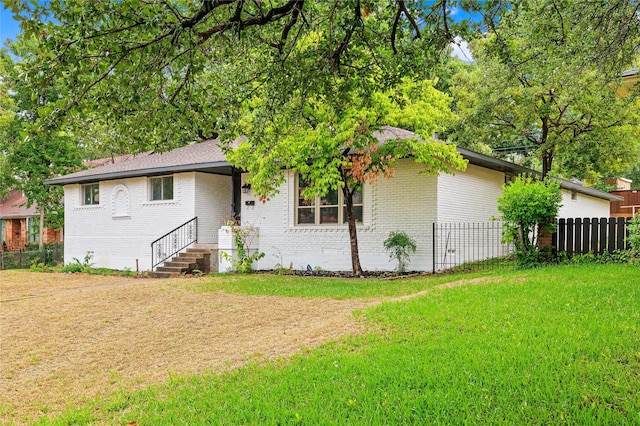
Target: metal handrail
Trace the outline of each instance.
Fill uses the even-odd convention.
[[[151,258],[152,264],[151,270],[153,271],[155,267],[176,254],[186,247],[197,242],[197,237],[198,233],[197,226],[197,217],[194,218],[168,232],[151,243],[151,248],[152,254]]]

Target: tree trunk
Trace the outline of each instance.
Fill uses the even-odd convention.
[[[44,233],[44,207],[40,207],[40,211],[39,232],[39,250],[43,251],[43,247],[44,243],[43,241]]]
[[[542,158],[542,179],[544,180],[548,175],[550,173],[553,159],[553,153],[545,152],[544,151]]]
[[[551,168],[554,155],[554,147],[547,145],[548,141],[549,129],[549,117],[542,117],[542,129],[540,141],[540,145],[542,148],[542,179],[544,180],[551,171]]]
[[[352,271],[356,276],[363,276],[363,271],[360,262],[357,235],[356,224],[353,201],[353,192],[350,190],[345,181],[345,184],[342,189],[345,200],[349,233],[351,253]]]
[[[528,250],[527,237],[525,234],[525,229],[524,227],[521,223],[518,229],[519,245],[521,246],[520,249],[525,252],[529,251]],[[517,243],[516,246],[518,245]]]

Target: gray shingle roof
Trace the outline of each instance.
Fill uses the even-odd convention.
[[[189,171],[200,171],[219,174],[230,175],[232,168],[226,159],[219,140],[211,140],[175,149],[165,153],[155,153],[145,156],[136,157],[129,160],[113,164],[109,164],[48,180],[45,184],[62,185],[76,183],[88,183],[103,180],[109,180],[143,176],[150,176]],[[538,172],[516,164],[458,147],[458,152],[471,164],[506,173],[521,174],[540,174]],[[618,200],[622,197],[561,179],[557,179],[563,188],[603,199]],[[380,130],[372,133],[383,145],[386,141],[400,138],[412,138],[416,136],[413,132],[390,126],[382,126]],[[235,146],[247,138],[241,137],[231,144]]]
[[[157,175],[182,171],[207,171],[222,174],[231,174],[231,169],[220,146],[220,140],[211,140],[183,147],[164,153],[154,153],[147,155],[135,157],[129,160],[117,163],[109,164],[51,179],[44,183],[58,185],[73,183],[84,183],[132,177]]]

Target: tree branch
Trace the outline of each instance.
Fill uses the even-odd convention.
[[[454,38],[451,33],[448,25],[447,18],[447,10],[446,6],[447,2],[446,0],[443,0],[441,4],[442,5],[443,21],[445,33],[445,36],[449,42],[454,42]]]
[[[203,0],[202,5],[198,12],[192,17],[188,19],[181,22],[181,27],[184,29],[188,28],[192,28],[201,21],[208,15],[217,8],[221,6],[231,4],[238,0]]]
[[[407,8],[404,0],[398,0],[398,6],[402,11],[407,18],[411,25],[414,29],[415,33],[414,40],[422,38],[421,37],[421,33],[419,27],[416,22],[415,20]]]
[[[185,76],[179,87],[177,88],[171,97],[168,102],[173,104],[173,102],[177,96],[181,91],[186,84],[191,74],[191,64],[189,64],[185,73]]]
[[[392,50],[394,54],[397,54],[397,51],[395,43],[397,29],[402,12],[400,8],[398,8],[397,11],[392,27],[391,36],[391,44]]]
[[[277,47],[280,54],[282,54],[283,49],[287,39],[290,31],[297,22],[300,15],[301,11],[304,6],[304,0],[301,0],[299,6],[297,5],[293,10],[291,14],[291,18],[283,30]]]
[[[284,5],[270,9],[266,14],[243,21],[242,21],[236,16],[232,17],[228,22],[211,27],[204,31],[199,32],[196,34],[200,37],[199,44],[206,42],[209,38],[215,34],[224,32],[235,27],[245,28],[255,26],[263,25],[270,22],[276,21],[290,14],[298,4],[301,11],[304,0],[290,0]],[[226,2],[230,2],[232,0],[225,0]]]
[[[361,11],[361,5],[360,0],[357,0],[354,10],[354,15],[352,23],[350,27],[347,31],[342,41],[338,47],[330,57],[330,61],[332,65],[336,69],[340,67],[340,58],[346,49],[349,43],[351,37],[354,32],[359,24],[362,24]]]

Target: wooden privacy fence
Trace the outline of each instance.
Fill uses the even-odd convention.
[[[624,250],[629,248],[627,240],[628,231],[627,226],[631,218],[615,218],[579,218],[559,219],[557,222],[557,229],[552,238],[554,247],[557,252],[566,252],[569,257],[575,254],[583,254],[591,252],[595,254],[601,254],[605,252],[612,252],[616,250]]]

